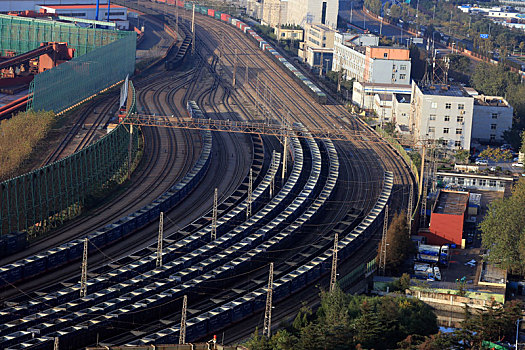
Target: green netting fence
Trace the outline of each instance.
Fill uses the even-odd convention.
[[[75,56],[77,57],[81,56],[99,47],[107,45],[113,42],[130,35],[133,32],[78,27],[74,24],[46,20],[27,18],[5,15],[0,15],[0,49],[3,53],[7,50],[13,51],[17,54],[21,54],[39,47],[42,42],[56,41],[57,42],[67,42],[70,47],[76,49]]]
[[[37,75],[30,86],[30,97],[27,108],[37,111],[44,110],[52,110],[57,114],[122,80],[129,74],[130,75],[134,72],[136,47],[136,32],[128,32],[128,35],[106,45],[92,50],[86,54]]]
[[[87,199],[98,192],[103,191],[112,183],[119,183],[127,177],[128,165],[128,153],[130,138],[129,125],[119,124],[114,130],[91,145],[65,158],[44,167],[0,183],[0,234],[6,234],[19,231],[27,231],[30,236],[36,237],[66,220],[79,214]],[[136,111],[134,90],[130,81],[128,107],[128,115]],[[135,158],[139,143],[138,132],[132,132],[132,159]]]

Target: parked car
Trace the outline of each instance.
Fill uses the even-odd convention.
[[[486,165],[484,166],[488,165],[488,161],[487,159],[477,158],[475,162],[476,165]]]
[[[522,162],[514,162],[513,164],[512,162],[512,167],[522,167],[522,168],[524,167],[524,163]]]

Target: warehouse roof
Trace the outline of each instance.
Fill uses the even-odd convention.
[[[467,207],[468,203],[469,196],[468,192],[452,191],[445,191],[443,190],[439,192],[438,197],[434,206],[433,212],[439,214],[459,215],[463,215]]]

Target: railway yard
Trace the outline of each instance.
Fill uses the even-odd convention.
[[[63,350],[96,345],[135,345],[179,343],[183,301],[188,300],[183,332],[186,342],[207,341],[216,333],[225,344],[238,343],[263,326],[270,263],[274,263],[272,327],[294,316],[303,303],[315,304],[320,287],[329,288],[334,240],[338,234],[338,279],[350,276],[375,258],[385,214],[408,209],[410,196],[416,185],[407,165],[391,146],[356,116],[329,96],[325,103],[314,98],[249,36],[228,23],[196,12],[192,39],[192,12],[175,6],[140,0],[126,5],[141,12],[141,21],[159,36],[164,48],[171,39],[176,44],[162,61],[133,78],[137,114],[166,120],[158,126],[140,126],[141,160],[124,187],[113,193],[107,200],[31,243],[27,249],[0,259],[0,347],[8,349],[52,349],[57,337]],[[78,109],[78,119],[64,138],[42,161],[43,167],[84,148],[105,135],[101,130],[117,107],[118,95],[112,91]],[[273,135],[194,130],[166,127],[170,118],[188,118],[188,101],[195,101],[205,119],[289,124],[301,132],[291,133],[286,141]],[[311,130],[335,130],[350,135],[346,141],[314,138]],[[87,284],[80,283],[83,244],[88,245]],[[159,216],[163,213],[162,250],[158,250]],[[341,286],[348,291],[364,281],[359,278]],[[178,35],[175,39],[162,29],[165,24]]]

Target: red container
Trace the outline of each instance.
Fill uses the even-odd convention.
[[[208,9],[208,16],[214,17],[215,15],[215,10],[213,9]]]
[[[167,1],[165,0],[156,0],[157,3],[164,3]]]
[[[238,21],[236,24],[236,25],[239,29],[243,30],[246,25],[244,22],[242,22]]]
[[[221,20],[227,22],[231,21],[230,20],[230,15],[228,14],[222,13],[221,16]]]
[[[177,0],[177,6],[180,7],[184,7],[184,1],[181,0]]]
[[[175,5],[175,0],[167,0],[167,3],[170,5]]]

